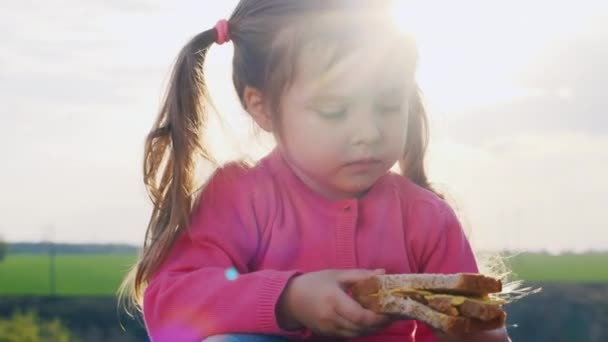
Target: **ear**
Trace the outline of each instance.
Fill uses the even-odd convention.
[[[267,132],[272,132],[273,128],[272,119],[271,114],[268,108],[267,102],[263,95],[261,91],[255,88],[248,86],[246,86],[244,90],[244,96],[245,108],[250,115],[251,115],[253,119],[261,128]]]

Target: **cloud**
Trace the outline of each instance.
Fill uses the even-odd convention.
[[[456,115],[447,114],[436,120],[438,128],[457,141],[477,145],[497,137],[510,137],[522,135],[543,135],[547,133],[560,133],[577,132],[587,134],[608,134],[608,115],[605,114],[608,107],[608,98],[604,96],[597,96],[581,93],[574,89],[568,98],[556,92],[514,99],[507,103],[501,103],[486,107],[471,109],[464,114]]]
[[[516,97],[488,105],[473,107],[461,112],[447,112],[434,119],[436,138],[432,167],[436,177],[452,196],[478,248],[548,249],[554,251],[567,249],[608,248],[607,225],[608,213],[603,209],[608,200],[608,118],[606,111],[608,100],[604,93],[608,85],[608,68],[604,62],[608,57],[608,27],[604,23],[590,18],[583,29],[568,28],[569,35],[538,43],[545,45],[526,65],[518,84],[526,90]]]
[[[35,240],[41,237],[46,226],[53,225],[56,229],[56,239],[66,241],[104,241],[141,243],[147,222],[150,205],[143,187],[141,168],[144,138],[155,117],[170,64],[186,39],[201,30],[201,22],[212,26],[230,4],[211,6],[192,0],[178,4],[159,1],[130,1],[84,2],[66,0],[57,2],[9,2],[0,13],[0,33],[3,43],[0,47],[0,100],[3,104],[2,118],[5,129],[0,138],[0,153],[3,157],[3,166],[0,170],[3,187],[0,203],[3,221],[0,227],[0,234],[11,240]],[[210,55],[210,63],[230,64],[224,53]]]
[[[608,58],[608,26],[592,21],[585,30],[575,32],[571,35],[538,43],[546,45],[536,54],[531,56],[521,72],[517,84],[520,90],[515,96],[488,104],[471,105],[467,108],[441,112],[437,124],[439,130],[443,131],[457,141],[477,145],[498,137],[513,137],[521,135],[534,135],[541,136],[548,133],[559,133],[608,134],[608,116],[606,112],[608,101],[605,92],[608,87],[608,66],[605,62]],[[481,92],[478,96],[480,100],[486,96]],[[473,93],[470,98],[476,98]]]
[[[608,67],[605,62],[608,58],[608,25],[594,21],[590,21],[588,29],[571,37],[560,37],[560,39],[549,42],[546,47],[530,59],[526,66],[525,76],[521,80],[523,86],[531,88],[550,89],[556,89],[560,87],[569,87],[584,95],[603,96],[608,82]]]
[[[606,232],[608,216],[605,206],[608,201],[608,136],[558,132],[539,135],[522,135],[515,137],[500,137],[478,146],[473,146],[446,140],[436,143],[433,147],[433,157],[430,165],[431,177],[446,190],[454,205],[459,208],[464,222],[478,248],[548,249],[553,250],[594,248],[601,249],[608,247],[608,236]]]

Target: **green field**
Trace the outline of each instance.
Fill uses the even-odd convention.
[[[547,254],[530,254],[526,253],[507,259],[507,263],[513,271],[517,277],[527,281],[542,282],[590,283],[608,283],[608,253],[605,252],[601,253],[571,254],[564,254],[555,256]]]
[[[85,254],[83,255],[57,255],[55,261],[55,289],[57,295],[72,295],[76,296],[99,295],[113,295],[126,271],[135,260],[135,255],[129,254],[119,254],[97,255]],[[555,256],[544,254],[522,254],[507,260],[514,272],[519,278],[533,282],[601,283],[608,283],[608,253],[592,253],[579,255],[570,254]],[[49,295],[51,290],[49,276],[49,257],[43,255],[9,254],[4,261],[0,262],[0,294],[7,295]]]
[[[122,277],[135,260],[135,255],[128,254],[88,255],[56,255],[55,260],[55,290],[57,295],[75,295],[79,296],[96,295],[114,295]],[[33,255],[9,254],[0,264],[0,294],[9,295],[47,295],[51,293],[50,278],[49,256]]]

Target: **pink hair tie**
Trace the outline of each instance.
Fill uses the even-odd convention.
[[[218,21],[215,27],[217,33],[217,37],[215,42],[220,45],[231,40],[230,39],[228,24],[228,21],[224,19]]]

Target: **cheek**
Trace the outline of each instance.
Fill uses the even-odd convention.
[[[403,116],[396,116],[385,120],[384,125],[383,134],[386,140],[387,146],[392,150],[397,150],[402,151],[405,145],[407,136],[407,117]]]
[[[282,145],[289,153],[292,159],[301,165],[305,165],[319,167],[323,165],[331,165],[331,161],[335,161],[340,154],[339,147],[338,136],[334,130],[326,124],[321,123],[318,119],[302,114],[302,118],[293,118],[286,115],[281,126]]]
[[[310,113],[306,112],[298,112],[294,113],[286,113],[283,118],[283,122],[281,126],[283,136],[285,141],[292,145],[297,145],[298,148],[307,149],[305,148],[315,147],[331,141],[335,138],[335,133],[320,121],[320,120]]]

